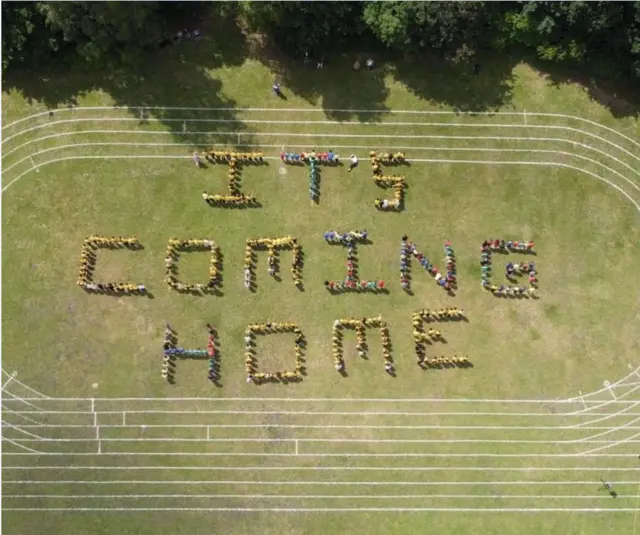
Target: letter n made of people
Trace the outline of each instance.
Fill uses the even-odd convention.
[[[401,240],[400,253],[400,280],[401,286],[406,292],[411,294],[411,260],[415,261],[425,270],[432,276],[436,284],[452,296],[457,288],[457,277],[456,258],[451,241],[444,242],[444,257],[438,260],[430,259],[420,251],[419,251],[414,243],[410,241],[407,235],[404,235]],[[437,265],[436,262],[442,266],[440,269]]]

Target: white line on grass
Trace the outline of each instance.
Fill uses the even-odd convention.
[[[39,454],[41,453],[36,450],[17,443],[12,440],[7,438],[3,436],[0,441],[6,442],[26,451],[30,452],[30,454]],[[8,451],[3,451],[3,455],[9,455]]]
[[[43,441],[47,440],[40,436],[30,432],[24,430],[17,426],[11,424],[3,420],[2,425],[16,430],[28,436],[33,437],[33,441]],[[14,437],[13,440],[15,441],[19,440]]]
[[[589,421],[588,423],[599,423],[606,420],[617,417],[624,414],[628,416],[637,416],[637,413],[632,413],[628,412],[637,406],[640,402],[634,402],[634,404],[627,407],[616,412],[600,417],[594,419]],[[573,425],[578,428],[582,427],[585,422],[578,423]],[[595,413],[593,414],[589,414],[589,416],[597,416],[602,413]]]
[[[33,160],[32,156],[29,156],[29,158],[31,162],[33,170],[34,170],[38,173],[39,173],[39,169],[38,168],[35,164],[34,160]]]
[[[11,375],[8,380],[2,385],[2,389],[4,392],[4,390],[14,378]]]
[[[99,446],[99,452],[101,447],[101,446],[99,443],[98,448]],[[625,412],[624,411],[620,411],[618,414],[623,413],[621,412]],[[142,441],[145,439],[137,439]],[[76,441],[74,440],[68,440],[71,441]],[[625,409],[625,411],[628,410],[629,409]],[[627,423],[631,423],[633,422],[629,422]],[[585,437],[588,438],[590,437]],[[58,441],[60,441],[59,439]]]
[[[190,123],[199,123],[230,124],[298,125],[315,125],[368,128],[408,127],[469,128],[484,128],[543,129],[564,131],[576,133],[602,141],[606,144],[610,145],[640,161],[640,159],[632,153],[610,141],[589,131],[567,126],[543,124],[530,125],[517,123],[502,123],[444,122],[386,121],[370,122],[323,120],[287,120],[243,119],[239,118],[227,119],[201,118],[203,119],[188,119]],[[78,124],[96,122],[134,122],[139,123],[139,119],[134,117],[91,117],[77,118],[63,119],[40,124],[21,130],[14,134],[3,139],[2,145],[8,144],[13,139],[32,132],[65,124]],[[186,124],[184,118],[177,117],[175,118],[149,118],[146,122],[163,124],[170,123],[182,123],[183,131]],[[244,133],[234,130],[224,134],[231,135],[240,135]],[[250,131],[246,131],[247,135],[255,135]]]
[[[326,443],[350,442],[359,443],[434,443],[438,444],[449,443],[472,443],[547,444],[608,444],[603,448],[598,448],[586,453],[590,453],[625,443],[634,443],[639,442],[632,437],[620,441],[598,440],[592,440],[593,438],[624,429],[637,420],[636,419],[615,428],[611,428],[606,432],[572,440],[551,441],[533,440],[518,440],[514,439],[506,440],[471,439],[436,440],[418,439],[311,439],[304,438],[276,439],[232,438],[209,439],[210,442],[220,442],[283,443],[295,441],[296,447],[298,453],[298,441]],[[76,443],[98,441],[98,453],[101,453],[101,441],[99,435],[99,428],[96,427],[96,439],[82,438],[63,439],[59,438],[52,439],[29,433],[15,426],[9,425],[29,436],[35,437],[35,439],[24,439],[12,438],[17,442],[40,442],[44,441],[54,443],[72,442]],[[168,437],[158,438],[116,438],[104,439],[105,442],[206,442],[208,439],[191,439]],[[54,427],[65,427],[63,426],[50,426]],[[166,428],[171,426],[159,426]]]
[[[11,495],[3,494],[3,499],[115,499],[181,499],[185,498],[196,499],[268,499],[275,500],[337,499],[341,500],[356,499],[383,500],[396,499],[410,500],[415,499],[518,499],[531,501],[540,500],[602,500],[611,500],[611,496],[605,495],[492,495],[468,494],[464,495],[448,494],[420,494],[398,495],[351,495],[347,494],[337,495],[328,494],[322,495],[284,495],[254,494],[122,494],[108,495],[104,494],[90,495],[23,494]],[[628,499],[633,497],[617,495],[619,499]]]
[[[178,465],[136,466],[123,465],[118,466],[74,465],[65,464],[50,466],[16,466],[6,465],[2,466],[2,471],[21,470],[49,470],[53,471],[78,470],[92,471],[96,470],[119,471],[157,470],[168,471],[245,471],[249,472],[270,471],[333,471],[347,472],[352,471],[368,471],[421,472],[456,471],[509,472],[626,472],[639,472],[640,468],[628,467],[613,467],[609,466],[601,467],[538,467],[532,466],[520,467],[490,467],[445,466],[435,467],[413,466],[382,466],[378,467],[370,466],[242,466],[182,466]],[[5,479],[5,483],[11,482]]]
[[[622,425],[614,427],[615,428],[610,428],[606,431],[590,436],[589,438],[597,438],[609,434],[613,432],[618,431],[629,428],[633,429],[632,425],[640,420],[640,417],[637,417]]]
[[[15,395],[8,391],[3,390],[3,394],[2,403],[9,401],[18,401],[28,406],[33,407],[37,411],[42,409],[38,406],[30,402],[25,400],[25,399]],[[3,396],[10,396],[10,398],[6,398]],[[20,412],[19,410],[15,412]],[[26,412],[31,412],[30,410]],[[37,399],[40,400],[40,398]]]
[[[12,377],[14,382],[27,390],[32,392],[36,395],[38,399],[53,399],[48,396],[44,394],[33,389],[14,377],[13,374],[9,374],[8,372],[3,369],[1,370],[3,374]],[[4,387],[3,390],[4,392]]]
[[[586,410],[588,409],[586,401],[584,399],[583,395],[581,391],[579,391],[580,397],[580,399],[584,406],[585,411]]]
[[[37,391],[14,378],[14,382],[38,395],[38,398],[20,397],[11,394],[15,399],[6,399],[2,401],[31,401],[35,400],[60,401],[78,401],[87,402],[91,399],[102,402],[142,401],[161,402],[189,402],[193,401],[214,403],[227,402],[254,402],[258,403],[273,402],[291,402],[295,403],[308,402],[331,402],[346,403],[355,402],[378,403],[397,403],[401,402],[414,403],[420,402],[439,403],[469,403],[473,404],[482,403],[515,404],[529,403],[534,404],[548,404],[550,400],[546,399],[494,399],[472,398],[323,398],[315,397],[311,398],[281,397],[228,397],[224,398],[198,397],[158,397],[152,398],[148,397],[100,398],[80,398],[76,397],[68,398],[53,398]],[[621,387],[627,385],[626,381],[634,375],[640,377],[640,367],[637,367],[626,376],[611,384],[610,387]],[[604,387],[583,395],[584,398],[593,397],[608,391],[608,387]],[[558,404],[569,404],[574,402],[573,398],[551,400]],[[632,404],[638,403],[634,401],[621,401],[607,400],[605,404],[625,403]],[[595,400],[588,403],[602,403],[602,400]],[[10,377],[10,374],[3,369],[2,373]]]
[[[636,493],[636,497],[635,508],[636,510],[634,514],[633,526],[632,535],[635,535],[636,531],[637,520],[640,502],[640,484],[639,482],[638,487]]]
[[[298,457],[320,458],[345,457],[390,458],[438,458],[442,457],[447,458],[459,457],[466,458],[576,458],[580,457],[601,458],[637,458],[637,454],[633,453],[624,454],[616,453],[596,453],[592,454],[578,453],[564,453],[550,454],[538,453],[516,454],[452,453],[359,453],[346,452],[342,453],[300,453]],[[213,452],[172,452],[103,452],[102,456],[124,457],[129,456],[144,456],[213,457],[296,457],[295,453],[233,452],[229,453]],[[83,456],[94,456],[98,454],[87,452],[38,452],[37,455],[44,456],[70,457]],[[32,456],[32,453],[3,452],[3,456]]]
[[[1,409],[5,414],[2,415],[6,417],[6,413],[15,414],[21,418],[32,423],[20,427],[38,427],[47,426],[44,424],[15,411],[12,410],[3,405]]]
[[[570,152],[555,150],[529,149],[499,149],[495,152],[518,152],[548,154],[577,158],[601,167],[629,183],[634,188],[640,191],[640,187],[632,181],[617,171],[607,165],[590,158]],[[110,143],[77,143],[77,144],[54,146],[34,153],[37,157],[50,152],[72,148],[89,147],[98,145],[103,146],[113,145]],[[32,159],[32,155],[28,155],[4,169],[5,174],[28,159]],[[165,158],[186,159],[188,155],[157,155],[156,158]],[[131,155],[132,158],[138,158],[143,157],[150,158],[154,155],[137,155]],[[410,161],[415,162],[432,161],[414,158]],[[459,149],[440,149],[445,150],[456,151],[458,150],[469,151],[469,148]],[[276,161],[280,158],[274,157],[266,157],[263,159]],[[481,149],[472,149],[476,152],[488,152]],[[103,158],[109,155],[103,156],[96,155],[95,158]],[[631,170],[640,176],[640,171]],[[537,164],[537,162],[529,162],[527,163]],[[628,165],[621,162],[617,162],[623,165]],[[112,144],[118,146],[118,143]]]
[[[639,416],[639,412],[627,413],[625,409],[617,413],[611,413],[605,418],[600,417],[605,413],[600,412],[592,414],[521,412],[489,412],[455,411],[448,412],[438,411],[425,412],[405,411],[311,411],[253,410],[195,410],[126,410],[129,416],[141,414],[200,415],[238,415],[311,416],[394,416],[398,417],[411,416],[447,416],[451,417],[460,416],[534,417],[551,418],[567,417],[594,418],[584,423],[591,423],[624,413],[630,416]],[[74,414],[93,415],[91,411],[82,411],[28,410],[26,411],[13,411],[17,414],[38,414],[61,415]],[[115,410],[113,411],[98,411],[98,415],[121,414],[122,411]],[[575,424],[574,427],[580,427],[582,424]],[[628,408],[634,408],[635,405]]]
[[[632,444],[640,443],[640,440],[634,440],[640,433],[622,441],[603,440],[592,440],[588,437],[569,440],[532,440],[510,439],[372,439],[334,438],[251,438],[241,437],[207,438],[146,437],[124,438],[101,438],[97,436],[93,438],[23,438],[11,437],[15,441],[21,443],[39,442],[56,443],[75,443],[92,442],[99,440],[105,443],[164,443],[168,442],[191,443],[208,443],[212,444],[223,443],[280,444],[288,444],[295,443],[296,451],[299,443],[306,443],[310,444],[319,443],[324,444],[343,443],[366,444],[497,444],[523,445],[528,444],[551,445],[592,444],[606,444],[606,448],[598,448],[594,451],[611,447],[627,442]],[[612,428],[611,432],[621,430],[618,428]],[[96,427],[96,433],[101,427]]]
[[[180,111],[251,112],[269,112],[280,114],[284,112],[308,113],[330,113],[341,112],[355,114],[369,113],[373,115],[400,115],[437,116],[454,115],[466,117],[491,116],[517,117],[523,115],[519,112],[491,111],[467,112],[444,110],[406,110],[340,109],[294,108],[276,108],[196,107],[162,106],[152,107],[128,106],[124,107],[118,106],[101,106],[85,107],[81,106],[72,108],[77,111],[128,111],[140,109],[151,110]],[[592,120],[566,114],[543,112],[529,112],[529,117],[538,117],[575,120],[605,130],[630,142],[640,149],[640,144],[632,138],[617,130]],[[2,127],[2,131],[20,123],[49,114],[51,110],[46,110],[14,121]],[[73,111],[67,108],[56,109],[55,113]]]
[[[414,512],[455,512],[494,513],[498,512],[505,513],[549,513],[553,512],[570,513],[584,512],[589,513],[615,512],[622,513],[636,511],[631,508],[516,508],[509,507],[505,508],[463,508],[455,507],[445,508],[425,507],[411,508],[377,507],[347,508],[271,508],[263,507],[249,508],[245,507],[233,508],[224,507],[218,508],[199,508],[195,507],[187,508],[166,507],[162,508],[155,507],[143,508],[123,508],[119,507],[105,508],[76,508],[34,507],[8,508],[3,506],[3,511],[79,512],[218,512],[266,512],[289,513],[312,512],[324,513],[353,512],[365,513],[374,512],[395,512],[399,513]]]
[[[640,172],[625,162],[606,152],[585,144],[561,138],[519,137],[492,136],[488,137],[482,136],[464,136],[463,139],[470,140],[479,140],[532,141],[562,143],[569,143],[573,146],[598,153],[613,160],[640,177]],[[433,151],[488,152],[560,153],[556,150],[546,149],[516,149],[481,147],[457,147],[393,146],[393,150]],[[95,134],[140,134],[140,130],[90,130],[59,133],[30,140],[7,152],[3,155],[3,159],[28,145],[38,142],[67,136]],[[112,142],[86,142],[86,143],[58,146],[57,149],[84,146],[125,146],[146,147],[171,146],[192,147],[193,143],[180,143],[176,142],[158,143]],[[332,145],[337,149],[343,148],[369,150],[371,146],[355,145]],[[282,147],[277,144],[245,144],[241,146],[256,148],[256,147],[271,148]],[[460,136],[431,136],[435,139],[460,139]],[[5,168],[6,173],[14,167],[25,160],[25,158]],[[224,143],[210,143],[214,146],[224,146],[229,145]],[[563,154],[575,154],[573,153],[561,153]]]
[[[156,402],[190,402],[194,401],[211,403],[217,405],[223,402],[253,402],[257,403],[270,402],[291,402],[295,403],[310,402],[362,403],[415,403],[419,402],[442,403],[466,403],[475,404],[480,403],[503,404],[527,404],[546,405],[550,403],[561,405],[572,405],[576,400],[572,398],[551,400],[547,399],[494,399],[472,398],[340,398],[311,398],[293,397],[289,398],[269,397],[261,398],[249,397],[245,398],[239,397],[222,397],[218,398],[206,397],[152,397],[127,397],[121,398],[115,397],[93,398],[65,397],[57,397],[55,398],[44,398],[45,400],[58,402],[67,401],[76,401],[89,402],[92,398],[99,402],[147,401]],[[636,401],[612,400],[607,399],[604,403],[609,404],[629,404],[636,403]],[[42,400],[42,397],[16,397],[16,401]],[[598,404],[603,403],[603,400],[591,400],[587,403]],[[611,387],[624,387],[630,384],[623,383]],[[637,383],[631,383],[634,387]]]
[[[549,430],[558,431],[602,430],[611,431],[618,429],[604,426],[590,426],[578,428],[572,425],[544,426],[499,426],[493,425],[487,426],[477,425],[471,426],[461,425],[457,426],[453,425],[333,425],[301,425],[275,424],[268,427],[275,429],[325,429],[376,430],[455,430],[459,431],[472,430],[529,431]],[[101,424],[100,427],[104,429],[142,429],[146,428],[189,429],[205,428],[209,429],[264,429],[265,424],[137,424],[117,425]],[[20,424],[20,429],[40,428],[71,429],[86,429],[96,427],[92,425],[70,424],[42,424],[24,425]],[[640,426],[625,426],[625,429],[633,430],[640,429]]]
[[[640,213],[640,205],[624,190],[610,181],[590,171],[572,165],[556,162],[542,162],[508,161],[474,160],[440,159],[420,159],[413,162],[458,164],[507,165],[529,165],[555,167],[570,169],[583,173],[606,183],[619,192],[631,202]],[[52,163],[77,160],[101,160],[124,159],[186,159],[190,156],[161,156],[153,155],[149,156],[137,155],[112,155],[108,156],[73,156],[54,159],[39,164],[41,168]],[[1,189],[3,192],[20,179],[32,170],[27,170],[19,175]]]
[[[518,481],[386,481],[273,481],[219,480],[202,481],[186,480],[92,480],[85,481],[77,480],[55,480],[45,481],[37,480],[3,481],[3,485],[116,485],[180,485],[193,486],[216,485],[269,486],[401,486],[418,486],[422,487],[439,486],[558,486],[585,485],[597,485],[601,483],[600,478],[591,480],[561,481],[534,481],[528,480]],[[638,484],[640,481],[634,480],[615,481],[617,485]]]
[[[640,386],[636,386],[621,394],[618,399],[612,400],[610,399],[606,401],[599,402],[594,406],[592,406],[587,409],[582,409],[573,413],[577,415],[580,414],[593,413],[589,415],[594,415],[601,414],[596,410],[603,407],[608,407],[616,403],[623,398],[639,390]],[[634,401],[630,400],[628,407],[611,414],[610,416],[616,416],[625,413],[640,404],[640,401]],[[604,420],[609,418],[602,418],[598,420],[594,420],[593,423]]]
[[[559,455],[559,457],[563,457],[563,455]],[[607,403],[602,404],[605,405],[607,405]]]
[[[589,455],[594,453],[608,449],[619,446],[623,444],[638,442],[634,439],[640,436],[640,433],[637,433],[627,438],[617,441],[606,446],[600,447],[584,452],[585,455]]]
[[[281,138],[285,136],[297,139],[302,138],[308,139],[317,138],[355,138],[359,139],[368,138],[376,139],[380,138],[395,139],[427,139],[488,140],[501,140],[504,136],[454,136],[410,134],[348,134],[326,133],[298,133],[276,132],[247,132],[247,135],[255,136],[276,137]],[[198,131],[176,132],[164,130],[135,130],[124,132],[139,135],[202,136],[231,136],[240,135],[235,131]],[[533,128],[567,131],[584,135],[610,146],[640,162],[640,158],[622,147],[606,139],[591,133],[567,127],[538,125],[525,128]],[[460,123],[430,123],[423,126],[437,126],[470,127],[479,126],[483,127],[524,128],[523,125],[468,124]],[[118,133],[117,130],[92,130],[91,133],[110,134]],[[518,140],[526,140],[532,138],[512,136],[509,139]],[[35,130],[49,125],[42,125],[29,130]],[[575,146],[577,142],[566,140],[562,141],[571,143]],[[16,137],[29,131],[24,131],[11,137]],[[542,139],[537,136],[532,139]],[[88,119],[88,121],[95,121],[95,119]],[[11,150],[18,150],[18,146]],[[9,138],[2,143],[8,142]],[[79,131],[74,133],[83,133]]]

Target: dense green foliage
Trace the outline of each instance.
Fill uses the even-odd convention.
[[[402,53],[415,53],[426,50],[436,51],[454,61],[470,59],[478,49],[528,50],[544,61],[559,62],[566,61],[582,64],[606,58],[622,76],[640,79],[640,2],[471,2],[255,2],[237,4],[221,3],[214,4],[175,2],[8,2],[2,3],[2,23],[3,71],[11,65],[37,67],[44,62],[79,61],[97,65],[114,65],[135,58],[140,50],[159,45],[175,34],[185,17],[178,16],[197,10],[200,16],[217,15],[224,9],[236,11],[237,20],[253,31],[270,37],[286,54],[300,56],[309,51],[318,55],[339,48],[357,48],[374,43]]]

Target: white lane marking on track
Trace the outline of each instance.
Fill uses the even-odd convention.
[[[631,180],[607,165],[588,157],[573,153],[555,150],[539,149],[497,149],[493,152],[502,152],[507,153],[511,152],[537,154],[551,154],[576,158],[596,165],[602,168],[624,180],[633,188],[640,191],[640,187]],[[81,147],[100,146],[140,146],[140,144],[130,143],[89,142],[87,143],[79,143],[67,145],[60,145],[41,150],[34,155],[39,156],[52,152],[71,148],[76,149]],[[122,158],[129,156],[133,159],[141,157],[146,158],[151,158],[155,157],[159,159],[165,158],[176,159],[187,158],[187,155],[145,155],[133,154],[131,155],[121,155]],[[449,148],[451,149],[433,148],[439,151],[447,150],[453,152],[459,151],[492,152],[491,149]],[[6,167],[3,172],[7,173],[27,160],[32,158],[31,154]],[[517,163],[529,163],[532,165],[537,165],[554,162],[531,162],[514,162]],[[431,160],[413,158],[411,162],[431,162]],[[108,155],[102,156],[98,155],[94,155],[93,157],[97,159],[110,157]],[[264,160],[277,160],[280,158],[272,157],[265,157]],[[625,162],[617,161],[622,165],[629,167]],[[639,176],[640,172],[630,169]],[[469,163],[477,163],[477,161],[470,160]],[[34,170],[38,171],[38,168],[34,166]],[[499,163],[508,163],[506,162],[496,162]],[[527,138],[532,140],[536,138]],[[284,166],[280,169],[286,169]],[[507,140],[510,138],[502,138]]]
[[[478,471],[487,472],[487,467],[453,466],[427,467],[421,466],[331,466],[206,466],[173,466],[169,465],[145,466],[130,466],[126,465],[118,466],[75,465],[63,464],[52,466],[13,466],[7,465],[3,466],[3,471],[22,470],[50,470],[54,471],[77,470],[85,470],[92,471],[97,470],[140,471],[144,470],[181,471],[246,471],[250,472],[263,471],[336,471],[346,472],[353,471],[375,471],[422,472],[453,471]],[[628,467],[543,467],[492,467],[490,472],[599,472],[627,472],[640,471],[640,468]]]
[[[240,508],[177,508],[173,507],[163,508],[154,507],[142,508],[137,507],[125,508],[114,507],[110,508],[57,508],[53,507],[13,508],[3,507],[3,511],[37,511],[60,512],[235,512],[266,512],[289,513],[312,512],[332,513],[349,512],[365,513],[370,512],[448,512],[503,513],[549,513],[553,512],[570,513],[576,513],[581,512],[590,513],[616,512],[620,513],[636,511],[632,508],[518,508],[461,508],[457,507],[443,508],[430,507],[407,508],[382,507],[342,508],[267,508],[263,507],[249,508],[244,507]]]
[[[418,499],[489,499],[494,500],[499,499],[558,500],[611,500],[610,496],[566,495],[517,495],[441,494],[380,495],[370,494],[348,495],[350,494],[335,495],[331,494],[317,495],[308,494],[304,495],[242,494],[119,494],[111,495],[103,494],[87,495],[33,494],[26,495],[22,494],[7,495],[3,493],[3,499],[132,499],[181,499],[185,498],[194,499],[267,499],[276,500],[293,499],[297,500],[318,499],[363,499],[376,500],[401,499],[405,500]],[[632,498],[627,496],[618,496],[619,500]]]
[[[431,135],[433,136],[423,136],[427,139],[443,140],[447,139],[456,140],[482,141],[486,140],[533,141],[547,143],[570,143],[576,148],[580,148],[600,154],[615,161],[640,177],[640,172],[630,165],[609,153],[586,144],[574,142],[561,138],[502,136],[453,136]],[[10,150],[3,153],[3,160],[15,152],[31,144],[52,139],[57,139],[70,136],[97,134],[130,134],[134,135],[143,134],[171,135],[171,132],[161,131],[117,130],[85,130],[81,131],[63,132],[37,138],[28,141]],[[432,147],[398,146],[394,149],[403,150],[423,151],[427,150],[438,151],[473,151],[496,152],[522,152],[545,153],[542,149],[535,150],[531,149],[513,149],[484,147],[480,148],[470,147]],[[83,143],[82,146],[99,146],[103,145],[126,146],[175,146],[192,147],[191,143],[178,142],[160,143],[94,142],[96,143]],[[274,148],[280,146],[276,144],[243,144],[247,147],[257,147]],[[370,149],[370,146],[364,146],[334,145],[335,148],[363,149]],[[4,168],[8,171],[25,159]],[[226,143],[213,143],[214,146],[226,146]],[[558,150],[549,150],[550,153],[558,153]],[[59,146],[61,147],[75,147],[76,145]],[[215,136],[216,132],[207,132],[207,133]]]
[[[465,164],[502,165],[529,165],[555,167],[570,169],[580,172],[604,182],[608,184],[615,189],[630,201],[640,213],[640,205],[625,191],[620,187],[605,178],[590,171],[574,166],[567,164],[555,162],[498,161],[476,160],[436,159],[420,159],[415,161],[433,163]],[[109,156],[73,156],[50,160],[40,164],[40,167],[54,163],[66,161],[79,160],[100,160],[123,159],[159,159],[163,156],[151,155],[152,156],[134,155],[111,155]],[[14,179],[2,188],[2,192],[6,191],[13,184],[28,174],[32,170],[27,170]],[[171,156],[165,158],[167,159],[185,159],[190,157],[189,156]],[[279,159],[275,157],[272,159]]]
[[[185,480],[91,480],[84,481],[78,480],[61,480],[49,481],[33,480],[3,481],[3,484],[20,485],[58,484],[63,485],[129,485],[133,484],[148,485],[184,485],[188,486],[219,485],[275,486],[355,486],[418,486],[422,487],[439,486],[553,486],[592,485],[599,483],[598,478],[590,480],[562,481],[534,481],[530,480],[518,481],[388,481],[327,481],[323,480],[313,481],[258,481],[236,480],[213,480],[207,481]],[[615,484],[624,485],[630,484],[637,485],[640,481],[635,480],[619,480]]]
[[[143,106],[104,106],[84,107],[73,107],[73,109],[79,111],[128,111],[137,109],[175,111],[193,111],[254,112],[258,113],[269,112],[280,114],[284,112],[290,112],[329,113],[333,112],[364,113],[369,113],[373,115],[403,115],[426,116],[438,116],[453,115],[466,117],[483,116],[509,116],[514,117],[521,116],[521,112],[490,111],[464,112],[449,110],[397,110],[356,109],[282,108],[259,108],[213,107]],[[640,149],[640,143],[618,130],[592,120],[581,117],[551,112],[529,112],[529,117],[534,117],[575,120],[605,130],[630,142]],[[51,110],[47,110],[11,122],[2,127],[2,131],[23,122],[49,114]],[[71,111],[64,108],[55,110],[56,113]]]

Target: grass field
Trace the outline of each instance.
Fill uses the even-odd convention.
[[[3,94],[3,527],[6,533],[344,533],[355,530],[371,534],[444,533],[635,533],[640,483],[637,455],[639,386],[638,339],[640,168],[637,119],[615,119],[576,86],[552,86],[525,64],[513,67],[508,100],[481,114],[454,113],[446,99],[426,99],[386,71],[353,75],[345,64],[303,74],[318,92],[294,93],[285,86],[286,102],[269,95],[271,74],[260,61],[206,70],[195,89],[184,79],[185,92],[216,90],[218,98],[181,99],[181,86],[124,102],[121,94],[93,91],[77,96],[77,107],[48,111],[14,91]],[[297,384],[246,384],[242,333],[250,322],[296,321],[307,339],[305,379]],[[540,299],[496,299],[480,288],[479,247],[489,237],[534,240],[540,280]],[[171,291],[164,282],[164,250],[170,237],[213,239],[223,251],[223,281],[219,296],[186,296]],[[99,252],[96,279],[144,282],[151,297],[116,297],[87,294],[75,285],[82,239],[89,234],[136,235],[145,248],[136,252]],[[210,208],[200,194],[225,191],[227,167],[210,164],[196,170],[190,151],[213,146],[264,151],[267,165],[242,168],[242,191],[256,194],[261,207],[242,211]],[[472,369],[422,369],[416,364],[410,315],[421,308],[463,307],[469,321],[441,324],[446,341],[429,347],[429,356],[468,354]],[[354,336],[345,340],[346,378],[332,368],[331,331],[335,318],[379,315],[389,324],[397,376],[385,374],[378,333],[370,332],[368,359],[357,357]],[[282,282],[267,276],[266,254],[259,255],[255,294],[243,287],[243,253],[246,238],[295,235],[304,249],[303,292],[287,276],[291,253],[281,253]],[[437,264],[443,262],[443,242],[451,239],[458,258],[459,289],[449,297],[414,263],[411,296],[400,289],[398,248],[405,232]],[[345,248],[324,244],[324,231],[367,228],[372,243],[357,248],[361,278],[387,280],[389,293],[329,295],[322,282],[344,276]],[[205,348],[208,322],[218,327],[221,370],[219,385],[208,383],[204,360],[179,360],[173,385],[160,378],[164,323],[172,323],[183,346]],[[367,156],[370,149],[406,151],[410,165],[395,169],[407,179],[406,208],[400,213],[379,213],[372,199],[392,194],[375,186]],[[362,160],[353,174],[344,167],[322,168],[319,203],[308,200],[308,169],[280,164],[279,150],[333,149],[344,157],[355,151]],[[293,367],[293,338],[281,335],[260,339],[258,362],[275,370]],[[179,271],[183,280],[205,281],[209,259],[206,253],[182,254]],[[597,489],[603,476],[613,483],[618,498]],[[491,90],[475,79],[465,81],[467,92]],[[341,73],[340,93],[326,92]],[[495,256],[497,281],[506,257]]]

